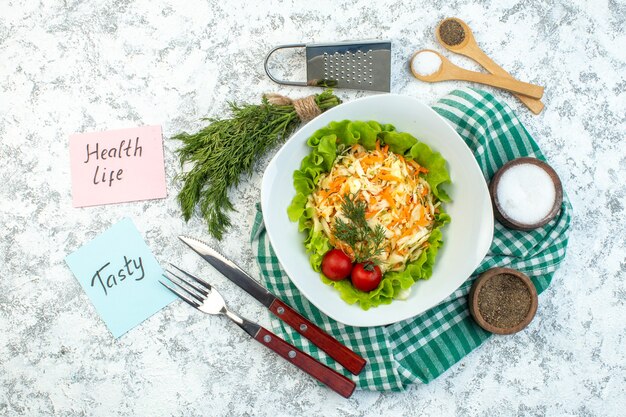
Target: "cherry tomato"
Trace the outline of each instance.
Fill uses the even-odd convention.
[[[321,264],[322,273],[328,278],[334,281],[339,281],[344,279],[349,276],[352,270],[352,263],[350,258],[345,253],[338,249],[332,249],[325,254]]]
[[[365,262],[363,263],[357,263],[354,267],[351,274],[351,280],[354,287],[361,291],[368,292],[378,287],[382,278],[382,274],[379,267],[370,262]]]

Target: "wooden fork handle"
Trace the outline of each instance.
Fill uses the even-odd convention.
[[[275,299],[269,307],[270,311],[278,318],[290,326],[353,374],[358,375],[362,370],[366,364],[366,360],[342,344],[337,340],[301,315],[282,301]]]
[[[318,361],[312,357],[293,346],[266,329],[261,327],[254,339],[266,346],[282,357],[330,388],[344,397],[349,398],[355,390],[356,386],[354,382]]]

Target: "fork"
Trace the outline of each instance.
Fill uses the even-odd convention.
[[[175,286],[171,286],[163,281],[159,282],[188,304],[204,313],[214,315],[224,315],[234,322],[254,339],[263,345],[269,348],[282,357],[344,397],[349,398],[355,390],[356,384],[351,380],[298,349],[258,324],[241,317],[229,310],[221,294],[205,280],[194,276],[174,265],[170,264],[179,274],[167,269],[163,276]]]

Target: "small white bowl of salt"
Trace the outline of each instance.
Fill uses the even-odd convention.
[[[493,177],[489,186],[495,216],[497,220],[507,228],[521,230],[532,230],[543,226],[552,220],[559,213],[563,198],[562,185],[557,173],[546,163],[535,158],[523,157],[508,162],[499,169]]]

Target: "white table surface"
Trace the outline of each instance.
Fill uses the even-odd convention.
[[[470,4],[462,1],[187,1],[20,2],[4,0],[0,6],[0,415],[140,416],[295,416],[428,415],[437,416],[550,415],[619,416],[626,410],[625,306],[626,82],[626,5],[615,1],[542,2],[482,1]],[[268,325],[267,312],[187,250],[174,237],[181,233],[206,236],[204,225],[197,217],[186,224],[182,219],[175,199],[178,188],[175,133],[199,129],[202,117],[226,115],[226,101],[258,102],[261,93],[274,91],[300,98],[312,89],[280,87],[265,77],[262,64],[265,54],[274,44],[388,37],[393,41],[392,91],[431,103],[462,83],[425,84],[410,77],[406,63],[413,51],[426,47],[444,52],[434,39],[434,26],[445,16],[458,16],[470,24],[480,45],[496,61],[520,79],[545,85],[546,111],[535,117],[507,93],[489,90],[512,106],[559,174],[574,207],[568,253],[550,288],[541,296],[537,317],[525,331],[511,337],[494,337],[431,384],[412,386],[403,393],[358,392],[349,400],[342,399],[253,342],[227,320],[202,316],[181,303],[175,303],[117,341],[112,338],[64,261],[64,257],[124,217],[131,217],[160,261],[174,261],[211,277],[235,311]],[[153,124],[163,125],[168,195],[167,199],[74,210],[71,203],[68,138],[71,133]],[[254,273],[258,271],[248,242],[263,171],[270,156],[257,163],[254,174],[232,193],[238,212],[234,226],[220,245],[224,253]],[[283,60],[280,66],[292,77],[303,76],[302,56]],[[471,69],[478,69],[471,60],[445,52],[452,61]],[[346,102],[372,93],[337,90]]]

